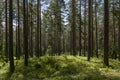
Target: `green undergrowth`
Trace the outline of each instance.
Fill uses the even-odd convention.
[[[104,66],[102,62],[102,59],[92,58],[90,62],[88,62],[86,57],[72,56],[66,55],[68,56],[65,55],[61,56],[45,56],[38,58],[34,57],[29,59],[29,66],[27,67],[24,66],[24,60],[22,59],[18,61],[16,59],[15,64],[15,69],[14,73],[10,73],[9,71],[9,67],[8,63],[5,63],[1,62],[0,65],[0,80],[120,80],[120,62],[119,62],[115,60],[110,60],[110,66],[108,67]]]

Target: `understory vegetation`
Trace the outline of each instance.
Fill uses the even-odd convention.
[[[9,70],[9,64],[4,62],[0,62],[0,80],[120,80],[120,62],[119,62],[116,60],[110,60],[110,64],[109,67],[104,66],[102,62],[103,61],[102,58],[98,59],[96,58],[92,58],[90,62],[87,61],[86,58],[86,57],[75,56],[64,55],[60,56],[44,56],[39,58],[33,57],[34,58],[29,58],[29,66],[25,67],[24,64],[24,59],[18,60],[15,61],[15,69],[14,73],[10,73]]]

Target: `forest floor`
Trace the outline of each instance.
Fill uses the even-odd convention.
[[[115,60],[110,60],[110,65],[109,67],[105,67],[102,62],[102,59],[92,58],[90,62],[88,62],[86,57],[82,57],[76,56],[77,57],[72,56],[65,55],[61,56],[44,56],[39,58],[39,59],[35,57],[29,59],[29,66],[27,67],[24,66],[24,60],[22,59],[18,61],[16,59],[15,64],[15,69],[14,73],[10,73],[9,70],[9,64],[7,63],[0,62],[0,80],[120,80],[120,62],[119,62]]]

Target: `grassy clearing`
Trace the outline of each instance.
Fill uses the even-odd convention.
[[[34,57],[29,59],[29,66],[27,67],[24,66],[24,64],[23,60],[17,61],[15,61],[15,66],[16,64],[15,70],[13,74],[9,73],[9,65],[4,63],[0,63],[0,80],[120,80],[120,62],[114,60],[110,60],[110,66],[109,68],[104,66],[102,63],[102,59],[92,58],[90,63],[86,59],[86,57],[82,57],[76,56],[77,57],[72,56],[68,56],[62,55],[64,56],[45,56],[38,59]]]

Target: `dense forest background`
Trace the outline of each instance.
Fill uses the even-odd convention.
[[[14,72],[16,68],[15,67],[17,62],[22,63],[18,61],[25,60],[22,62],[26,67],[31,65],[31,59],[32,59],[36,58],[36,62],[43,57],[45,58],[46,56],[51,59],[63,56],[63,55],[67,57],[80,57],[80,61],[84,57],[83,61],[84,60],[91,61],[87,63],[91,63],[93,59],[99,58],[96,60],[100,60],[100,63],[103,63],[103,66],[111,67],[112,63],[110,63],[114,60],[116,62],[112,62],[119,64],[120,58],[120,0],[0,0],[0,61],[1,66],[0,68],[6,64],[9,64],[10,72]],[[85,79],[74,79],[77,80],[87,80]],[[37,65],[38,68],[41,65]],[[120,78],[119,79],[115,79],[115,80],[119,80]],[[60,79],[56,79],[54,80],[58,80]],[[73,61],[74,63],[74,58]],[[97,79],[100,80],[102,79]]]

